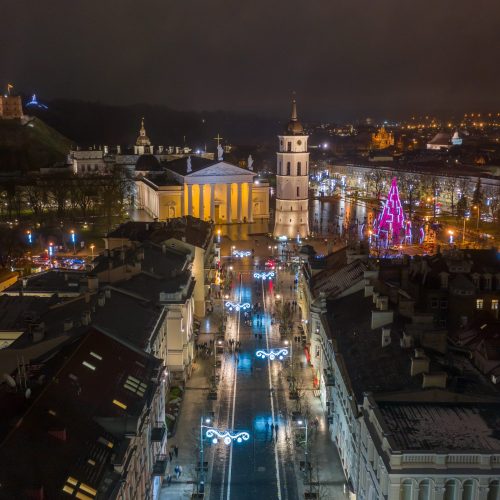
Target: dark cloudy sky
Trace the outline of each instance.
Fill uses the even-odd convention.
[[[297,91],[302,116],[307,118],[328,117],[332,119],[359,118],[364,116],[395,117],[414,112],[452,111],[500,109],[500,0],[133,0],[0,0],[2,19],[0,61],[0,83],[13,82],[20,91],[38,93],[46,98],[66,97],[122,104],[142,102],[165,104],[174,108],[203,110],[226,109],[271,114],[288,113],[289,91]]]

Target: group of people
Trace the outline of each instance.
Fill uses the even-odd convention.
[[[172,445],[169,450],[168,454],[170,463],[172,463],[175,457],[177,460],[179,452],[179,449],[177,445]],[[174,472],[176,479],[179,479],[182,473],[182,466],[178,464],[174,467]],[[168,473],[166,477],[166,481],[167,485],[170,485],[172,480],[172,474]]]
[[[274,436],[277,440],[278,436],[278,432],[279,428],[278,422],[274,423],[269,419],[265,424],[266,432],[266,437],[269,432],[270,429],[270,440],[272,440]]]

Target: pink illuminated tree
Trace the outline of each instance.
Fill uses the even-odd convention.
[[[403,239],[407,239],[410,229],[405,223],[405,219],[403,209],[399,195],[396,176],[392,180],[388,196],[382,211],[375,224],[375,233],[379,239],[387,244],[398,244]],[[403,228],[405,229],[403,238],[401,238],[401,233]]]

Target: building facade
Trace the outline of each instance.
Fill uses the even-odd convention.
[[[297,115],[296,100],[293,98],[291,118],[284,134],[279,136],[279,150],[277,154],[277,158],[275,226],[273,234],[275,238],[285,237],[291,239],[298,237],[303,238],[309,235],[308,191],[309,185],[309,166],[308,135],[306,135]]]

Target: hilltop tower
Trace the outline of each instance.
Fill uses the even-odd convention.
[[[303,126],[298,119],[296,102],[295,97],[292,101],[292,111],[290,120],[283,135],[279,135],[279,151],[277,155],[277,187],[275,217],[274,237],[277,238],[285,236],[290,239],[300,236],[302,238],[309,236],[308,207],[308,182],[309,166],[308,135],[304,134]]]

